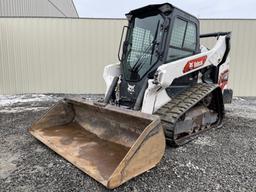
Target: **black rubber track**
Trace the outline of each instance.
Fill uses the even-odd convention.
[[[224,109],[221,91],[218,85],[214,84],[207,84],[201,83],[193,86],[189,88],[182,93],[173,98],[173,99],[158,110],[153,114],[160,116],[165,133],[167,143],[173,146],[180,146],[192,140],[196,137],[201,133],[213,127],[220,125],[224,114]],[[209,94],[215,92],[220,92],[220,94],[216,96],[216,93],[213,98],[216,104],[215,110],[218,114],[219,119],[217,123],[198,132],[190,135],[187,135],[178,139],[175,139],[175,134],[174,132],[176,123],[180,118],[183,115],[190,109],[193,107]],[[218,99],[221,99],[221,102],[218,102]]]

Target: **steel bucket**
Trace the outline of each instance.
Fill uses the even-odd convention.
[[[67,160],[96,180],[108,188],[113,188],[117,187],[128,180],[154,167],[161,159],[164,153],[165,147],[165,138],[159,117],[139,112],[123,109],[109,105],[105,106],[100,106],[90,102],[86,102],[81,99],[64,99],[51,108],[41,119],[34,123],[29,130],[31,134]]]

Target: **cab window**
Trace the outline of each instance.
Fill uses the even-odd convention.
[[[167,58],[167,62],[173,61],[182,58],[193,55],[195,53],[196,49],[196,39],[197,35],[196,26],[194,23],[178,18],[175,18],[174,24],[171,33],[171,37],[169,45],[168,53]]]

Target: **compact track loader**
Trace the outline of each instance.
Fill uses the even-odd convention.
[[[109,188],[114,188],[155,166],[161,159],[164,153],[166,143],[175,146],[180,146],[190,141],[203,132],[212,128],[221,126],[224,115],[224,103],[232,101],[232,90],[228,88],[230,37],[230,32],[222,32],[199,35],[199,22],[197,18],[169,4],[163,4],[151,5],[134,10],[126,14],[129,25],[124,27],[119,50],[120,63],[106,66],[103,75],[107,87],[104,100],[95,102],[89,102],[81,98],[74,99],[64,99],[51,108],[45,115],[30,128],[30,133],[45,144],[86,173]],[[216,44],[210,49],[200,45],[200,38],[211,38],[217,38]]]

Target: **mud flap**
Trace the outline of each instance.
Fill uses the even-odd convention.
[[[80,99],[66,99],[61,101],[49,110],[39,121],[35,122],[29,130],[31,134],[67,160],[108,188],[114,188],[134,177],[154,167],[161,159],[164,153],[165,147],[165,138],[159,117],[139,112],[121,109],[120,108],[108,105],[106,107],[95,105],[91,102],[86,102]]]

